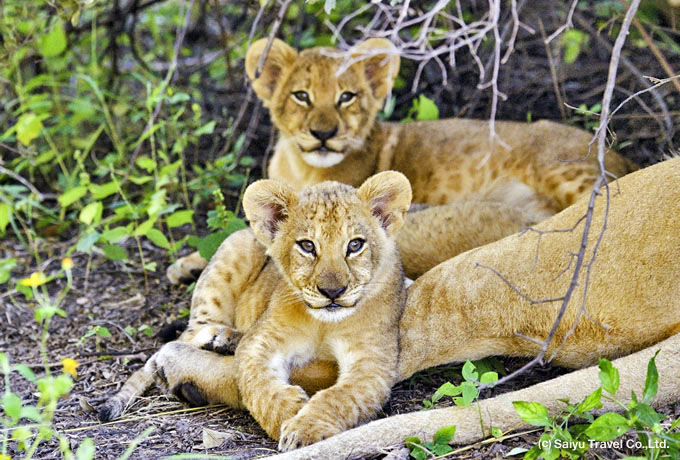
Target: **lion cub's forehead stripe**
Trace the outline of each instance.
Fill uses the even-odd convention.
[[[342,74],[337,75],[337,71],[342,65],[345,58],[338,55],[338,50],[329,48],[325,51],[330,55],[324,55],[317,49],[307,51],[302,53],[296,64],[297,72],[293,71],[301,80],[298,84],[304,85],[308,88],[311,88],[312,82],[316,82],[318,86],[316,92],[333,96],[338,89],[355,89],[357,81],[356,69],[351,66],[345,70]]]
[[[355,189],[347,185],[334,182],[325,182],[301,191],[296,207],[308,222],[314,222],[313,228],[307,230],[324,237],[346,235],[360,230],[356,227],[360,221],[359,216],[363,214],[361,210],[362,202],[358,197]]]

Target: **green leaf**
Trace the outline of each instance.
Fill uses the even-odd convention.
[[[23,364],[18,364],[12,367],[20,374],[28,381],[32,383],[36,383],[36,379],[35,375],[31,369],[27,365]]]
[[[140,332],[144,334],[148,337],[154,336],[153,335],[154,333],[152,328],[147,325],[141,325],[138,330]]]
[[[541,403],[534,402],[514,401],[513,405],[516,411],[522,420],[530,425],[539,426],[550,426],[551,422],[547,409]]]
[[[214,130],[216,123],[215,121],[210,121],[204,125],[194,131],[194,135],[197,136],[212,134]]]
[[[0,203],[0,234],[5,234],[6,228],[10,222],[11,213],[11,209],[8,204],[3,202],[4,203]],[[0,283],[5,282],[0,280]]]
[[[404,440],[406,447],[411,449],[410,456],[417,460],[425,460],[428,455],[419,445],[423,445],[421,441],[418,437],[409,437]]]
[[[164,249],[169,249],[170,247],[169,242],[163,233],[153,227],[146,232],[145,236],[148,238],[157,246]]]
[[[136,162],[135,162],[137,166],[145,170],[149,173],[153,172],[154,169],[156,165],[156,162],[152,159],[145,155],[142,155],[137,158]]]
[[[448,444],[452,440],[456,432],[456,428],[455,424],[450,426],[444,427],[438,430],[434,435],[433,440],[435,444]]]
[[[22,405],[21,399],[15,394],[11,392],[4,394],[2,401],[5,414],[9,417],[15,420],[18,420],[20,416]]]
[[[119,191],[119,187],[117,182],[112,181],[101,185],[94,184],[90,184],[89,187],[91,193],[94,200],[101,200]]]
[[[602,388],[598,388],[598,389],[585,398],[584,401],[579,404],[575,410],[579,413],[583,413],[593,409],[602,407],[601,398],[602,392]]]
[[[456,386],[449,382],[446,382],[439,387],[435,392],[431,398],[433,402],[439,401],[442,397],[447,396],[453,397],[454,396],[458,396],[462,391],[460,387]]]
[[[171,214],[167,218],[167,223],[168,227],[172,228],[180,226],[189,223],[193,222],[193,218],[194,210],[180,210],[182,211],[177,211]]]
[[[496,427],[492,427],[491,430],[491,435],[496,438],[498,438],[502,436],[503,434],[502,430]],[[523,450],[526,451],[526,450],[527,449]]]
[[[658,389],[658,373],[655,362],[655,359],[659,352],[658,349],[655,354],[650,360],[648,364],[647,376],[646,377],[643,395],[643,403],[650,403],[652,399],[656,396]]]
[[[472,362],[468,360],[464,364],[462,370],[462,374],[463,378],[467,381],[478,381],[478,373],[475,366]]]
[[[498,379],[498,375],[496,372],[490,371],[491,372],[486,372],[482,374],[480,379],[480,383],[485,384],[490,384],[496,382]]]
[[[212,256],[217,250],[223,241],[227,238],[230,233],[223,231],[224,232],[219,232],[208,235],[200,240],[198,244],[197,248],[200,254],[204,259],[209,260]]]
[[[440,456],[444,455],[453,451],[453,448],[447,444],[435,444],[431,449],[431,450],[436,456]]]
[[[611,412],[613,413],[607,413],[597,418],[585,431],[585,435],[594,440],[601,441],[610,441],[622,435],[628,431],[630,427],[629,421],[621,415]]]
[[[32,406],[24,406],[21,410],[20,418],[25,418],[38,423],[42,421],[42,417],[40,411],[36,407]]]
[[[99,201],[95,201],[85,206],[81,211],[79,215],[79,220],[86,225],[90,226],[93,222],[97,223],[101,218],[103,210],[103,204]]]
[[[529,451],[527,451],[523,458],[523,460],[534,460],[538,458],[541,454],[542,453],[542,449],[537,445],[533,446]]]
[[[67,207],[81,198],[87,193],[87,187],[83,186],[77,186],[68,190],[59,196],[57,200],[61,206],[65,208]]]
[[[465,407],[469,406],[475,399],[478,396],[479,392],[474,383],[466,381],[461,384],[462,392],[462,402]]]
[[[63,23],[57,19],[54,23],[47,34],[41,35],[39,38],[39,48],[44,57],[54,57],[59,55],[66,49],[67,43],[66,35],[64,29]]]
[[[434,101],[421,94],[418,100],[416,120],[422,121],[429,120],[435,120],[439,119],[439,111]]]
[[[110,332],[106,327],[100,326],[95,326],[94,329],[96,334],[99,336],[107,338],[112,336]]]
[[[571,64],[576,60],[581,52],[588,44],[589,40],[589,36],[585,33],[579,30],[572,28],[563,33],[561,40],[561,44],[564,52],[563,59],[566,64]]]
[[[603,389],[614,396],[619,386],[619,374],[618,370],[614,367],[610,361],[605,359],[599,359],[599,365],[600,371],[598,375]]]
[[[134,236],[141,236],[146,235],[146,234],[153,226],[157,218],[158,217],[152,217],[141,224],[134,230],[133,235]]]
[[[95,446],[94,441],[90,438],[86,438],[81,444],[78,448],[76,452],[76,460],[92,460],[95,455]]]
[[[86,253],[90,253],[95,244],[99,239],[100,235],[97,231],[93,231],[81,237],[76,246],[76,250]]]
[[[110,243],[117,243],[121,241],[127,237],[131,236],[128,227],[119,226],[114,228],[107,230],[101,234],[101,239]]]
[[[127,259],[127,254],[124,248],[116,245],[110,244],[103,244],[101,247],[105,254],[105,256],[111,260],[118,261]]]
[[[9,361],[8,356],[4,353],[0,352],[0,370],[3,374],[7,374],[10,372]]]
[[[16,127],[17,138],[23,145],[27,146],[36,138],[38,137],[43,127],[41,120],[35,113],[29,112],[21,115],[17,122]]]

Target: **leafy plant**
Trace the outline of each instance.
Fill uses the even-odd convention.
[[[575,405],[563,400],[565,407],[560,414],[550,417],[547,409],[539,403],[518,401],[512,403],[520,417],[528,424],[543,427],[545,431],[536,445],[525,454],[524,459],[529,460],[540,458],[548,460],[563,458],[579,459],[592,447],[602,447],[635,448],[644,452],[645,458],[653,459],[662,458],[677,458],[680,453],[680,433],[672,432],[680,423],[680,418],[671,425],[665,427],[661,424],[665,416],[656,412],[650,405],[658,390],[658,373],[655,362],[656,355],[649,360],[646,379],[641,400],[633,391],[631,403],[624,404],[615,398],[619,385],[619,373],[609,360],[603,359],[599,361],[599,377],[601,385],[581,402]],[[607,412],[595,418],[593,411],[601,409],[603,399],[611,402],[620,407],[624,415],[614,412]],[[632,430],[637,435],[637,440],[628,440],[624,443],[622,436]],[[572,424],[571,418],[583,419],[588,423]]]
[[[448,426],[438,430],[433,437],[433,442],[423,442],[417,437],[409,437],[404,441],[406,445],[410,450],[410,456],[418,460],[424,460],[430,455],[434,455],[439,456],[447,454],[453,450],[449,444],[455,434],[456,426]]]
[[[403,121],[404,122],[417,120],[418,121],[435,120],[439,119],[439,111],[434,101],[422,94],[417,99],[413,99],[412,105]]]

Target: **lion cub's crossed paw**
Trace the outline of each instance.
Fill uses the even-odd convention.
[[[201,349],[211,351],[224,355],[233,355],[238,344],[242,336],[242,333],[228,326],[220,324],[211,324],[203,326],[198,330],[194,332],[194,336],[188,340],[183,341]]]

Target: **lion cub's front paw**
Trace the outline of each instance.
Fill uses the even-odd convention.
[[[166,275],[171,284],[189,284],[196,281],[207,264],[206,260],[202,258],[198,252],[195,252],[187,256],[180,258],[173,264],[169,266],[166,272]]]
[[[226,325],[214,324],[216,325],[206,325],[201,327],[190,340],[185,341],[198,348],[218,353],[224,355],[233,355],[238,344],[242,336],[242,333]]]
[[[303,413],[299,413],[295,416],[282,424],[278,448],[281,451],[285,452],[309,445],[327,438],[341,431],[337,428],[314,417]]]

